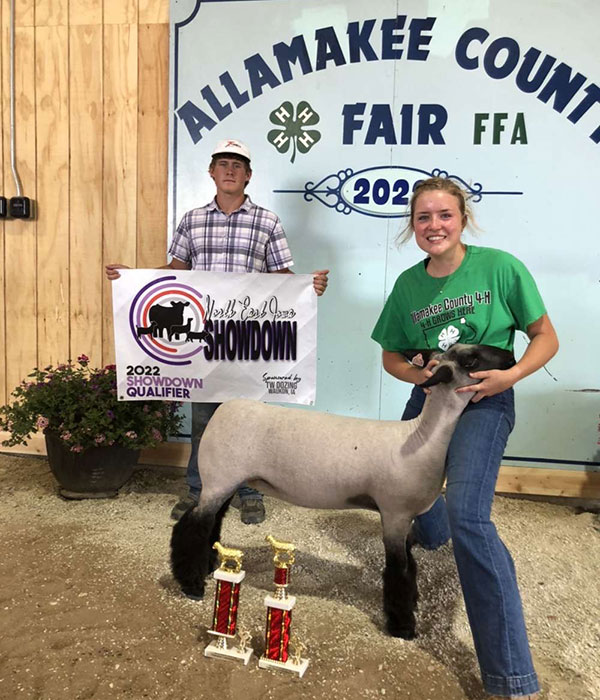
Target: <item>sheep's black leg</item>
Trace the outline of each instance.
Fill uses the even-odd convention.
[[[217,552],[212,548],[215,542],[219,541],[222,523],[224,517],[230,505],[231,500],[231,496],[221,507],[217,513],[209,540],[210,551],[209,558],[209,571],[213,571],[217,566],[218,557]]]
[[[383,578],[384,611],[386,616],[386,629],[393,636],[409,639],[413,639],[416,635],[416,624],[414,612],[418,595],[416,581],[416,563],[406,543],[405,537],[391,538],[384,538],[386,562]]]
[[[417,565],[411,551],[414,543],[414,538],[408,537],[406,543],[408,571],[413,583],[413,592],[412,597],[414,610],[416,610],[418,605],[419,595],[417,583]]]
[[[181,587],[183,593],[191,598],[202,599],[204,592],[204,581],[209,569],[210,548],[212,547],[211,538],[216,518],[214,512],[205,511],[201,512],[199,507],[194,507],[186,512],[174,526],[171,538],[171,566],[174,577]]]

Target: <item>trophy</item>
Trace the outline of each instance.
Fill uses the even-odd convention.
[[[292,611],[296,601],[295,597],[289,595],[287,590],[290,580],[290,571],[295,559],[294,554],[295,547],[290,543],[278,541],[269,534],[265,539],[272,547],[274,554],[273,559],[275,567],[274,577],[275,591],[273,595],[267,595],[264,600],[267,611],[265,650],[264,654],[259,660],[259,668],[274,668],[288,670],[296,673],[302,677],[310,661],[301,657],[302,650],[306,648],[304,644],[296,641],[294,655],[290,657],[289,651]]]
[[[213,658],[226,658],[243,661],[246,666],[252,654],[252,649],[247,647],[252,636],[244,629],[240,630],[240,646],[229,646],[228,640],[233,640],[236,635],[236,631],[240,584],[246,576],[241,567],[243,554],[241,550],[223,547],[218,541],[212,547],[218,552],[219,566],[212,574],[216,582],[215,598],[212,627],[207,632],[217,638],[205,648],[204,655]]]

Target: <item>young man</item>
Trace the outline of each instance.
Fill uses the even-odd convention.
[[[186,212],[180,221],[168,252],[172,259],[166,268],[181,270],[185,269],[228,272],[262,272],[291,274],[292,256],[279,218],[268,210],[254,204],[244,191],[252,176],[250,152],[246,145],[235,139],[228,139],[218,143],[212,154],[209,173],[216,185],[216,196],[209,204]],[[192,408],[192,449],[187,470],[188,495],[176,504],[171,515],[176,520],[199,499],[201,481],[197,465],[198,446],[206,425],[220,404],[214,403],[193,403]],[[239,490],[241,520],[247,524],[257,524],[264,520],[265,515],[262,494],[244,485]],[[328,270],[314,271],[313,285],[317,295],[322,295],[326,288]],[[113,264],[106,267],[107,279],[116,279],[123,265]]]

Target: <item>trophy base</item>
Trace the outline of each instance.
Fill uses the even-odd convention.
[[[229,659],[243,661],[244,665],[248,665],[250,659],[253,653],[252,647],[243,651],[237,647],[225,647],[217,641],[211,641],[204,651],[204,656],[211,658]]]
[[[260,668],[266,668],[286,670],[297,673],[301,677],[303,676],[309,664],[310,659],[300,659],[299,664],[289,659],[285,662],[269,659],[263,656],[259,658],[258,664]]]

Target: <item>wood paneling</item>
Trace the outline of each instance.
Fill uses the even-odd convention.
[[[76,25],[70,27],[70,63],[72,67],[69,74],[70,94],[70,172],[69,225],[70,345],[69,357],[75,358],[84,352],[95,366],[102,364],[102,318],[103,273],[102,264],[103,234],[103,96],[102,92],[103,34],[101,25]]]
[[[542,495],[552,497],[575,497],[583,499],[600,499],[600,472],[586,471],[574,471],[532,468],[510,467],[502,467],[500,473],[496,487],[496,493],[513,493],[525,495]]]
[[[96,366],[114,359],[110,286],[104,276],[104,263],[120,261],[133,266],[163,264],[165,259],[167,212],[167,140],[169,0],[15,0],[16,143],[17,167],[25,194],[35,201],[38,216],[32,221],[6,220],[0,227],[0,403],[5,403],[14,387],[37,365],[63,361],[85,352]],[[10,0],[0,0],[1,28],[0,48],[2,136],[0,152],[4,196],[16,194],[10,164],[9,62]]]
[[[155,2],[155,0],[139,0],[138,11],[138,21],[140,25],[147,24],[163,24],[168,30],[169,18],[169,7],[168,3],[162,2]]]
[[[35,8],[35,4],[29,0],[15,0],[15,22],[16,26],[26,26],[30,27],[34,25]],[[4,9],[3,14],[5,18],[5,26],[8,26],[10,0],[4,0]]]
[[[139,0],[120,0],[120,2],[113,0],[104,0],[103,13],[103,19],[105,26],[115,24],[119,25],[134,24],[138,23],[138,6]],[[157,0],[156,5],[163,5],[164,0]]]
[[[8,353],[5,323],[5,313],[6,305],[5,284],[6,280],[5,271],[5,246],[6,224],[4,220],[0,224],[0,346],[4,351],[0,349],[0,404],[4,402],[9,393],[6,380],[7,368],[7,357]],[[0,181],[2,185],[2,193],[6,193],[6,177],[5,142],[6,142],[4,125],[6,121],[6,90],[0,90],[0,114],[2,118],[3,132],[0,142]],[[7,74],[6,70],[7,60],[6,48],[4,40],[6,33],[5,29],[7,13],[7,6],[5,2],[0,2],[0,75],[5,82]]]
[[[9,393],[38,363],[37,313],[37,222],[20,220],[5,221],[5,237],[4,241],[6,354],[7,358],[6,383]],[[19,68],[15,72],[15,125],[16,165],[22,186],[22,194],[36,200],[36,148],[35,51],[34,28],[30,26],[17,26],[15,33],[15,63]],[[9,27],[4,23],[2,38],[3,68],[3,124],[5,189],[3,194],[9,198],[15,195],[17,190],[11,171],[10,147],[9,79]],[[5,4],[3,11],[3,22],[8,16]]]
[[[167,203],[164,193],[164,184],[167,177],[168,161],[167,139],[168,119],[168,25],[149,24],[139,26],[139,96],[138,119],[138,173],[143,173],[144,177],[138,188],[137,213],[137,267],[157,267],[166,264],[166,235]]]
[[[33,4],[35,11],[35,24],[37,27],[44,26],[67,26],[69,13],[69,0],[35,0]]]
[[[94,25],[100,28],[102,27],[103,4],[102,0],[69,0],[69,25],[72,27],[79,25]],[[160,5],[166,0],[159,0]]]
[[[68,83],[68,28],[64,26],[37,27],[35,35],[36,134],[37,200],[40,204],[37,213],[37,270],[36,274],[38,359],[39,366],[65,361],[69,353],[69,134]]]
[[[104,32],[104,131],[103,161],[104,183],[103,193],[104,251],[104,263],[119,262],[132,267],[136,267],[137,164],[137,25],[105,25]],[[103,359],[105,363],[114,362],[114,341],[112,325],[110,283],[106,281],[103,301],[104,317],[103,348]]]

